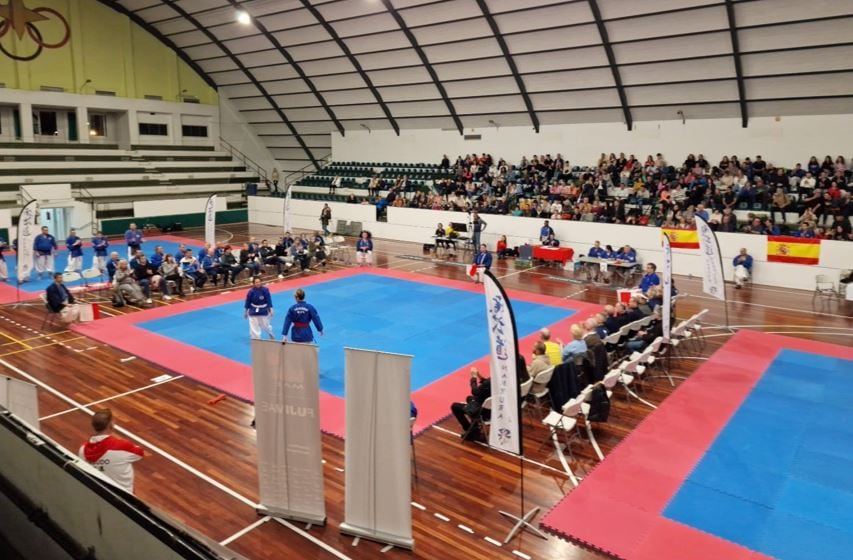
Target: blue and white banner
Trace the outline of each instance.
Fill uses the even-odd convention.
[[[723,270],[721,256],[719,246],[715,234],[706,221],[697,216],[695,220],[699,239],[700,249],[703,260],[703,291],[714,298],[725,301],[726,297]]]
[[[490,339],[490,370],[492,405],[489,445],[517,455],[522,454],[519,396],[519,387],[517,369],[517,338],[514,318],[509,300],[496,278],[487,270],[483,278],[487,311],[487,321]]]
[[[671,329],[671,317],[672,307],[671,303],[672,291],[672,254],[671,243],[668,235],[663,233],[662,240],[664,255],[663,286],[662,321],[662,331],[664,341],[669,342]]]
[[[283,225],[284,233],[290,233],[292,230],[291,201],[292,197],[291,198],[292,188],[287,188],[287,192],[284,199],[283,208]]]
[[[17,233],[17,273],[18,283],[29,280],[34,264],[34,242],[36,237],[39,233],[39,227],[37,226],[38,204],[37,200],[32,200],[22,209],[19,219]]]
[[[216,211],[216,203],[217,195],[211,195],[207,201],[205,211],[205,242],[210,244],[210,246],[215,246],[215,233]]]

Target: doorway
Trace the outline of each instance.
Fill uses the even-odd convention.
[[[40,211],[40,224],[47,227],[50,234],[54,236],[60,245],[69,233],[72,208],[58,208],[42,208]]]

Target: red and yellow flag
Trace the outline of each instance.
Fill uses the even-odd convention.
[[[767,260],[770,262],[780,262],[810,265],[814,265],[818,264],[820,255],[820,246],[821,240],[812,238],[803,238],[788,236],[769,236],[767,247]]]
[[[662,234],[665,234],[669,237],[671,248],[691,249],[700,249],[698,233],[695,229],[690,230],[670,228],[662,228]]]

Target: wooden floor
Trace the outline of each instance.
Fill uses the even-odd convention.
[[[121,361],[130,356],[95,341],[57,328],[42,332],[43,308],[2,306],[0,316],[0,372],[13,377],[36,379],[52,389],[39,391],[43,432],[73,451],[89,436],[89,418],[79,407],[102,404],[113,409],[118,424],[137,436],[149,453],[137,466],[136,494],[147,502],[217,541],[224,541],[259,520],[252,506],[257,502],[256,458],[251,406],[230,398],[211,406],[208,402],[217,393],[180,376],[158,385],[151,380],[167,372],[140,359]],[[354,547],[352,538],[339,534],[344,505],[343,440],[323,435],[328,525],[310,528],[269,520],[232,541],[229,546],[238,553],[255,559],[305,558],[519,558],[514,550],[537,559],[586,559],[600,556],[554,537],[544,540],[526,533],[500,548],[485,539],[502,540],[510,526],[496,511],[519,512],[520,461],[477,444],[460,443],[456,422],[451,417],[416,439],[418,479],[413,482],[415,552],[393,549],[381,554],[382,545],[364,540]],[[853,330],[850,310],[834,302],[813,304],[811,293],[753,286],[743,290],[730,290],[729,319],[731,325],[840,344],[852,344]],[[526,420],[525,507],[539,506],[544,512],[573,489],[549,445],[540,445],[548,434],[536,421]],[[603,304],[615,301],[613,289],[573,281],[571,273],[555,268],[514,269],[512,262],[496,261],[494,272],[508,288]],[[701,295],[700,281],[678,277],[679,291],[691,294],[677,309],[680,318],[709,307],[707,344],[674,363],[674,373],[687,376],[730,336],[721,303]],[[463,266],[400,258],[404,255],[423,257],[421,245],[378,240],[376,244],[377,265],[442,278],[465,279]],[[651,411],[635,401],[627,402],[618,389],[609,422],[595,431],[605,456]],[[242,225],[228,227],[232,243],[244,242],[250,235],[276,237],[274,228]],[[581,475],[596,465],[590,445],[575,443],[573,469]],[[657,404],[673,390],[664,380],[646,389],[645,397]],[[133,308],[113,309],[107,306],[103,311],[114,314],[136,312]],[[199,229],[183,235],[199,239],[203,233]],[[448,402],[465,397],[463,387],[459,395],[448,395]],[[212,289],[190,297],[206,297]]]

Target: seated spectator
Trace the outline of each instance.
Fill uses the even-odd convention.
[[[63,279],[63,274],[58,272],[53,275],[54,282],[47,287],[46,292],[46,304],[50,311],[59,315],[60,320],[67,325],[80,320],[80,308],[75,299],[68,289],[64,286]]]
[[[646,315],[651,313],[651,310],[646,303],[646,297],[636,294],[629,299],[625,315],[626,319],[625,324],[630,323],[644,318]]]
[[[605,249],[601,248],[600,241],[596,240],[593,247],[588,251],[588,257],[593,258],[607,258],[607,252]]]
[[[514,250],[509,248],[507,240],[506,235],[502,235],[498,241],[496,245],[496,252],[498,256],[498,260],[503,260],[509,257],[516,256]]]
[[[584,335],[583,339],[586,344],[588,349],[592,349],[597,346],[603,344],[603,340],[599,335],[597,330],[598,324],[596,317],[590,317],[585,320],[583,325],[584,327]]]
[[[250,270],[252,277],[261,275],[261,264],[259,261],[260,257],[258,252],[259,246],[250,244],[241,250],[239,256],[239,264],[246,269]]]
[[[785,223],[786,218],[785,213],[794,211],[794,206],[790,197],[785,193],[784,189],[780,187],[775,190],[770,207],[770,216],[775,222],[775,213],[780,213],[781,223]]]
[[[228,287],[229,280],[232,286],[236,285],[236,280],[238,276],[245,268],[234,254],[230,245],[226,245],[220,260],[221,272],[223,276],[223,287]]]
[[[535,343],[533,349],[531,362],[527,366],[526,370],[529,377],[535,380],[529,392],[541,392],[546,386],[535,382],[536,376],[542,372],[552,367],[551,362],[546,353],[546,348],[544,343],[540,340]]]
[[[753,263],[753,258],[747,252],[746,248],[741,248],[738,256],[733,259],[735,286],[738,289],[742,288],[745,282],[750,279]]]
[[[572,337],[572,341],[571,341],[563,347],[561,356],[562,362],[566,362],[572,359],[574,355],[583,353],[587,351],[587,345],[584,339],[584,330],[577,324],[573,324],[570,330]]]
[[[110,259],[107,261],[106,268],[110,282],[112,282],[119,262],[120,262],[119,253],[114,251],[110,255]]]
[[[132,269],[132,273],[133,279],[137,282],[145,297],[145,304],[152,304],[150,296],[152,288],[157,288],[160,278],[152,267],[148,261],[146,256],[142,253],[137,259],[136,267]]]
[[[149,259],[149,262],[153,270],[157,271],[161,265],[164,259],[164,247],[157,245],[154,252]]]
[[[599,312],[592,317],[595,321],[596,324],[595,329],[599,337],[603,341],[609,334],[609,332],[605,326],[605,322],[608,316],[605,312]]]
[[[660,285],[660,279],[656,272],[656,265],[653,263],[647,263],[645,269],[645,275],[640,279],[639,288],[645,295],[652,286]]]
[[[559,247],[560,245],[560,241],[555,238],[553,233],[552,233],[542,242],[543,246],[550,247]]]
[[[191,250],[186,250],[182,259],[179,262],[181,273],[184,277],[188,279],[190,283],[189,288],[190,292],[194,292],[197,289],[202,289],[208,278],[200,266],[198,261],[193,255]]]
[[[548,358],[551,365],[559,365],[562,361],[562,345],[560,341],[555,342],[550,339],[552,335],[549,328],[545,327],[540,330],[540,340],[543,344],[545,348],[545,353]]]
[[[609,305],[605,306],[605,311],[608,315],[607,319],[605,320],[604,325],[608,333],[615,333],[621,329],[621,327],[631,321],[626,318],[626,306],[621,302],[614,305]]]
[[[491,395],[490,380],[482,375],[477,368],[472,367],[470,371],[470,395],[466,399],[464,403],[456,402],[451,405],[451,411],[456,418],[463,430],[462,437],[470,441],[487,442],[478,424],[473,426],[471,421],[480,418],[482,405]],[[483,416],[488,416],[489,411],[483,411]]]
[[[653,313],[658,309],[657,308],[661,306],[663,302],[663,285],[657,285],[650,288],[647,294],[648,299],[646,303]]]
[[[629,352],[634,352],[641,351],[654,341],[657,337],[662,336],[662,321],[658,320],[654,320],[646,329],[638,331],[636,335],[630,340],[627,342],[626,347]]]
[[[631,246],[626,244],[615,256],[617,262],[636,263],[636,252]]]
[[[164,300],[171,300],[171,291],[170,282],[174,283],[177,289],[179,296],[184,296],[183,287],[183,278],[180,272],[180,267],[171,254],[165,254],[163,261],[158,269],[158,273],[161,278],[161,291]]]
[[[480,245],[479,250],[474,256],[472,268],[473,275],[471,275],[476,283],[483,283],[483,279],[486,271],[490,270],[492,263],[492,254],[487,250],[487,245],[483,243]]]
[[[114,290],[117,296],[124,302],[128,302],[134,305],[141,306],[152,301],[146,297],[146,296],[134,277],[134,271],[130,269],[128,261],[124,260],[120,260],[114,278]],[[192,259],[191,252],[187,251]]]

